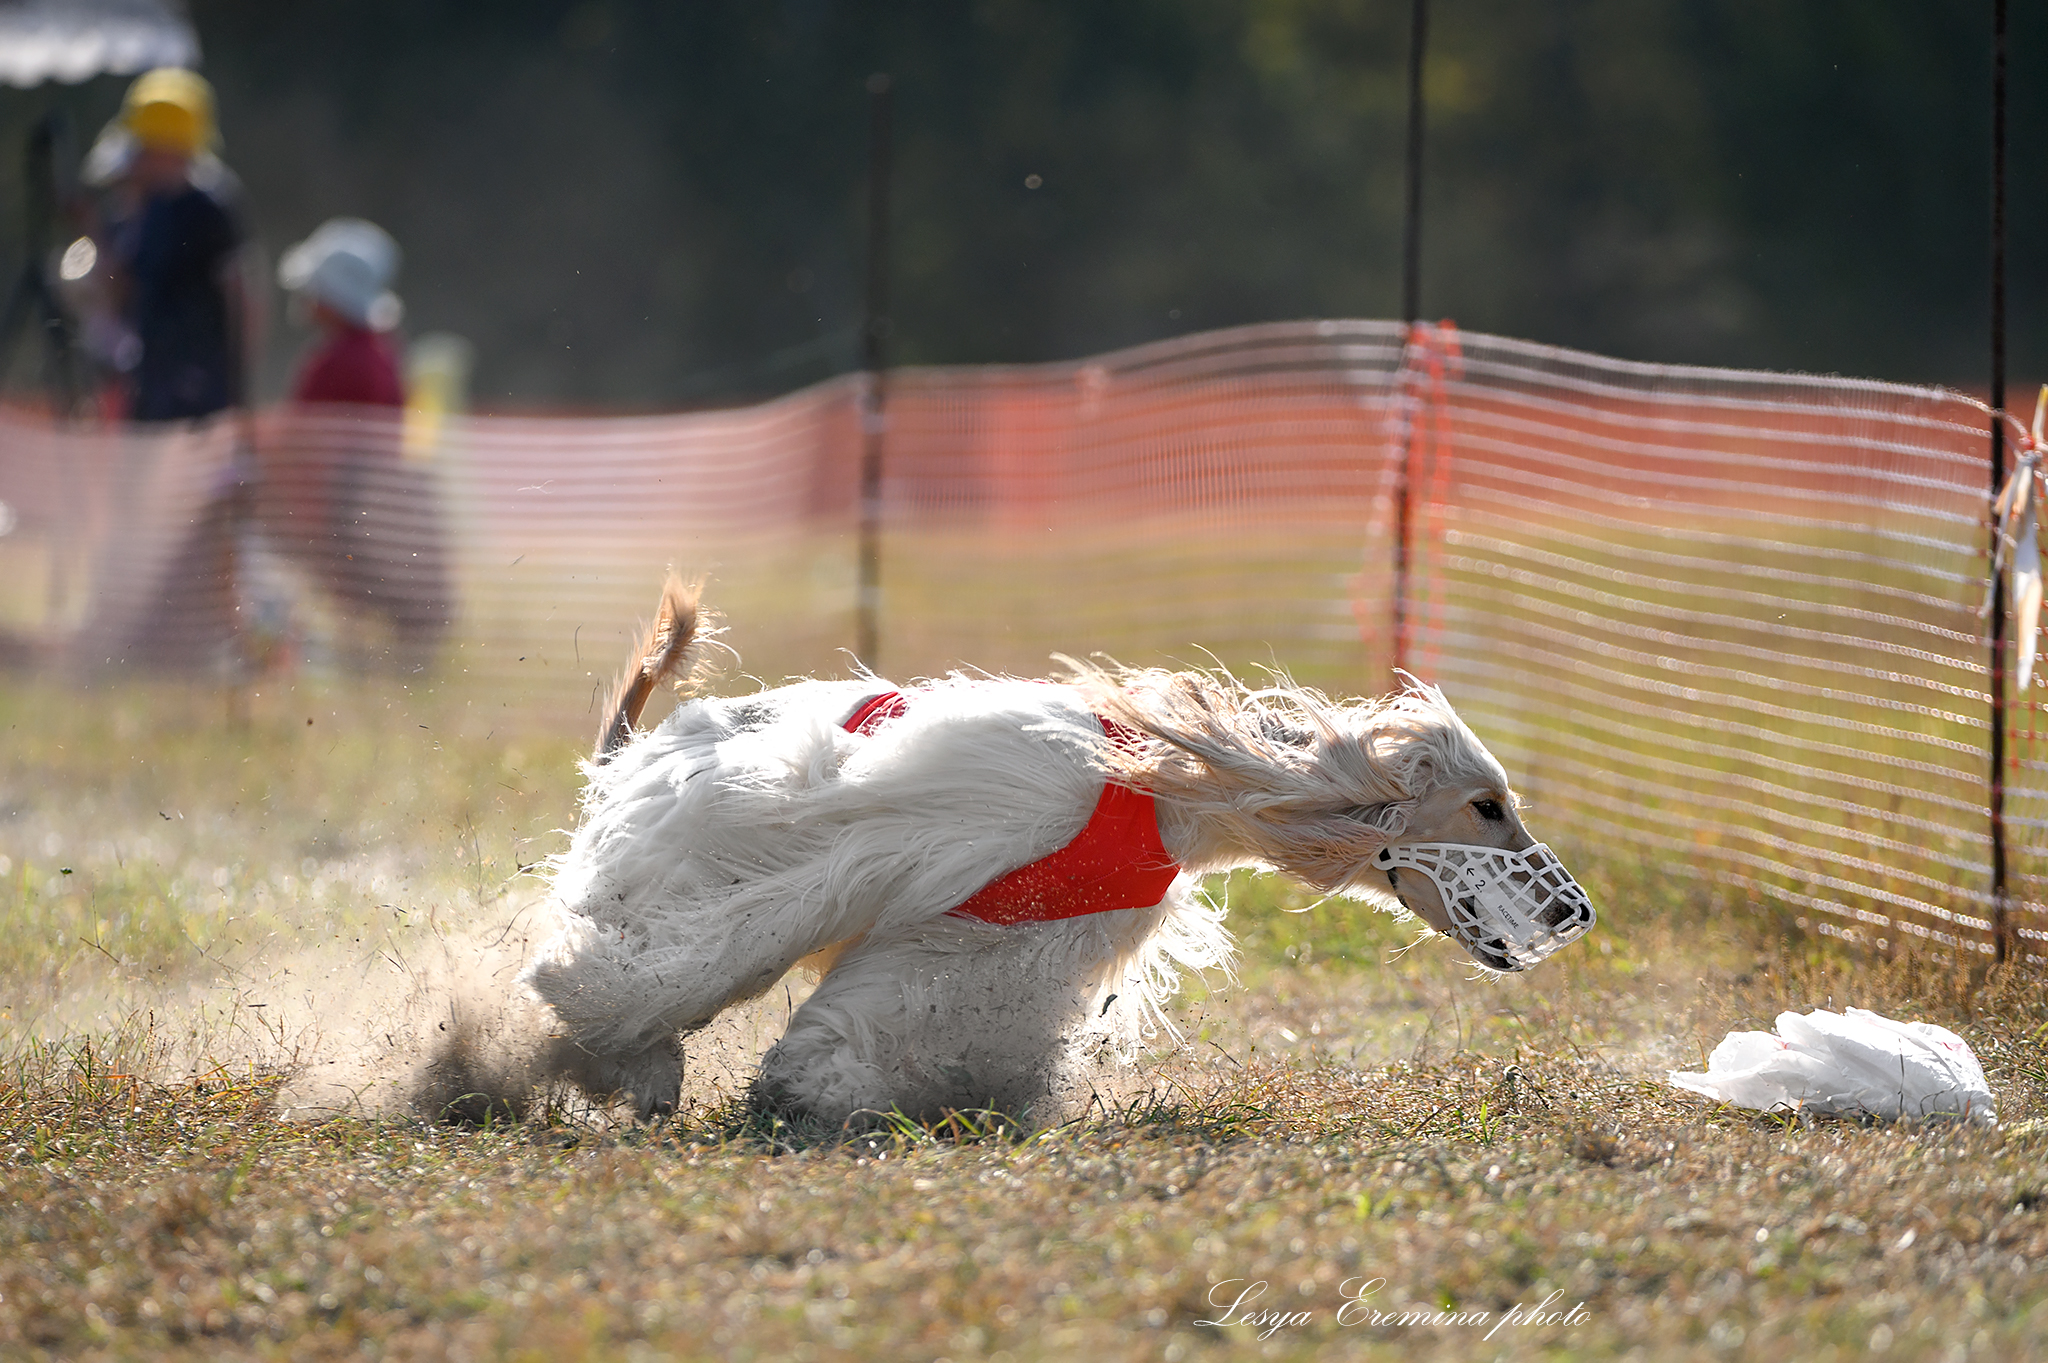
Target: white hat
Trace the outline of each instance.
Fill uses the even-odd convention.
[[[357,324],[381,331],[395,327],[402,316],[402,303],[388,288],[398,269],[400,253],[395,241],[382,229],[363,219],[333,218],[322,224],[304,241],[288,249],[280,260],[279,281],[286,290],[308,294]]]

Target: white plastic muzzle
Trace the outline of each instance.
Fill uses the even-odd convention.
[[[1428,876],[1438,889],[1456,938],[1481,962],[1498,970],[1517,971],[1531,967],[1593,927],[1596,915],[1586,895],[1546,845],[1536,844],[1521,853],[1468,844],[1416,843],[1382,849],[1372,862],[1380,870],[1410,869]]]

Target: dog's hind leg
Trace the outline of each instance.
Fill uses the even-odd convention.
[[[684,1062],[680,1038],[665,1034],[631,1054],[593,1052],[566,1036],[553,1037],[543,1060],[548,1072],[571,1081],[588,1093],[600,1097],[629,1096],[636,1119],[645,1122],[676,1112],[680,1099]]]
[[[724,1010],[761,995],[806,955],[844,936],[830,923],[803,922],[801,933],[772,904],[719,921],[708,930],[656,947],[570,914],[521,977],[551,1009],[559,1027],[549,1052],[549,1070],[601,1099],[629,1095],[641,1119],[673,1110],[680,1097],[683,1056],[677,1037],[699,1029]]]

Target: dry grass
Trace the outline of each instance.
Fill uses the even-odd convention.
[[[1240,985],[1190,993],[1187,1046],[1150,1067],[1151,1096],[1030,1137],[986,1113],[845,1140],[710,1104],[652,1131],[583,1118],[489,1131],[357,1119],[303,1127],[274,1116],[275,1076],[243,1065],[178,1076],[157,1055],[171,1022],[124,1005],[153,980],[207,974],[188,933],[242,970],[348,924],[487,910],[568,805],[569,774],[507,776],[502,739],[425,748],[415,716],[352,725],[323,752],[278,711],[229,740],[165,697],[117,697],[96,712],[145,718],[149,772],[86,710],[21,727],[49,697],[10,694],[0,853],[11,858],[15,925],[0,961],[15,1029],[0,1069],[0,1355],[72,1358],[1493,1358],[2017,1358],[2048,1333],[2048,1174],[2048,991],[2036,976],[1972,980],[1946,959],[1852,960],[1737,905],[1680,897],[1613,860],[1578,861],[1605,914],[1602,929],[1525,979],[1477,981],[1440,942],[1388,960],[1407,932],[1351,905],[1305,906],[1284,889],[1241,881],[1230,887],[1248,962]],[[1955,1026],[1987,1064],[2005,1133],[1811,1124],[1714,1109],[1658,1082],[1736,1026],[1766,1025],[1780,1009],[1851,1003]],[[185,831],[137,844],[165,793],[180,797]],[[1500,1323],[1504,1311],[1546,1301],[1571,1321]],[[316,854],[304,843],[345,817],[346,839]],[[235,904],[208,920],[192,896]]]

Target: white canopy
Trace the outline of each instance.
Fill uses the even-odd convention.
[[[0,0],[0,83],[27,88],[50,80],[72,84],[105,74],[131,74],[161,66],[197,67],[200,55],[198,40],[179,0]]]

